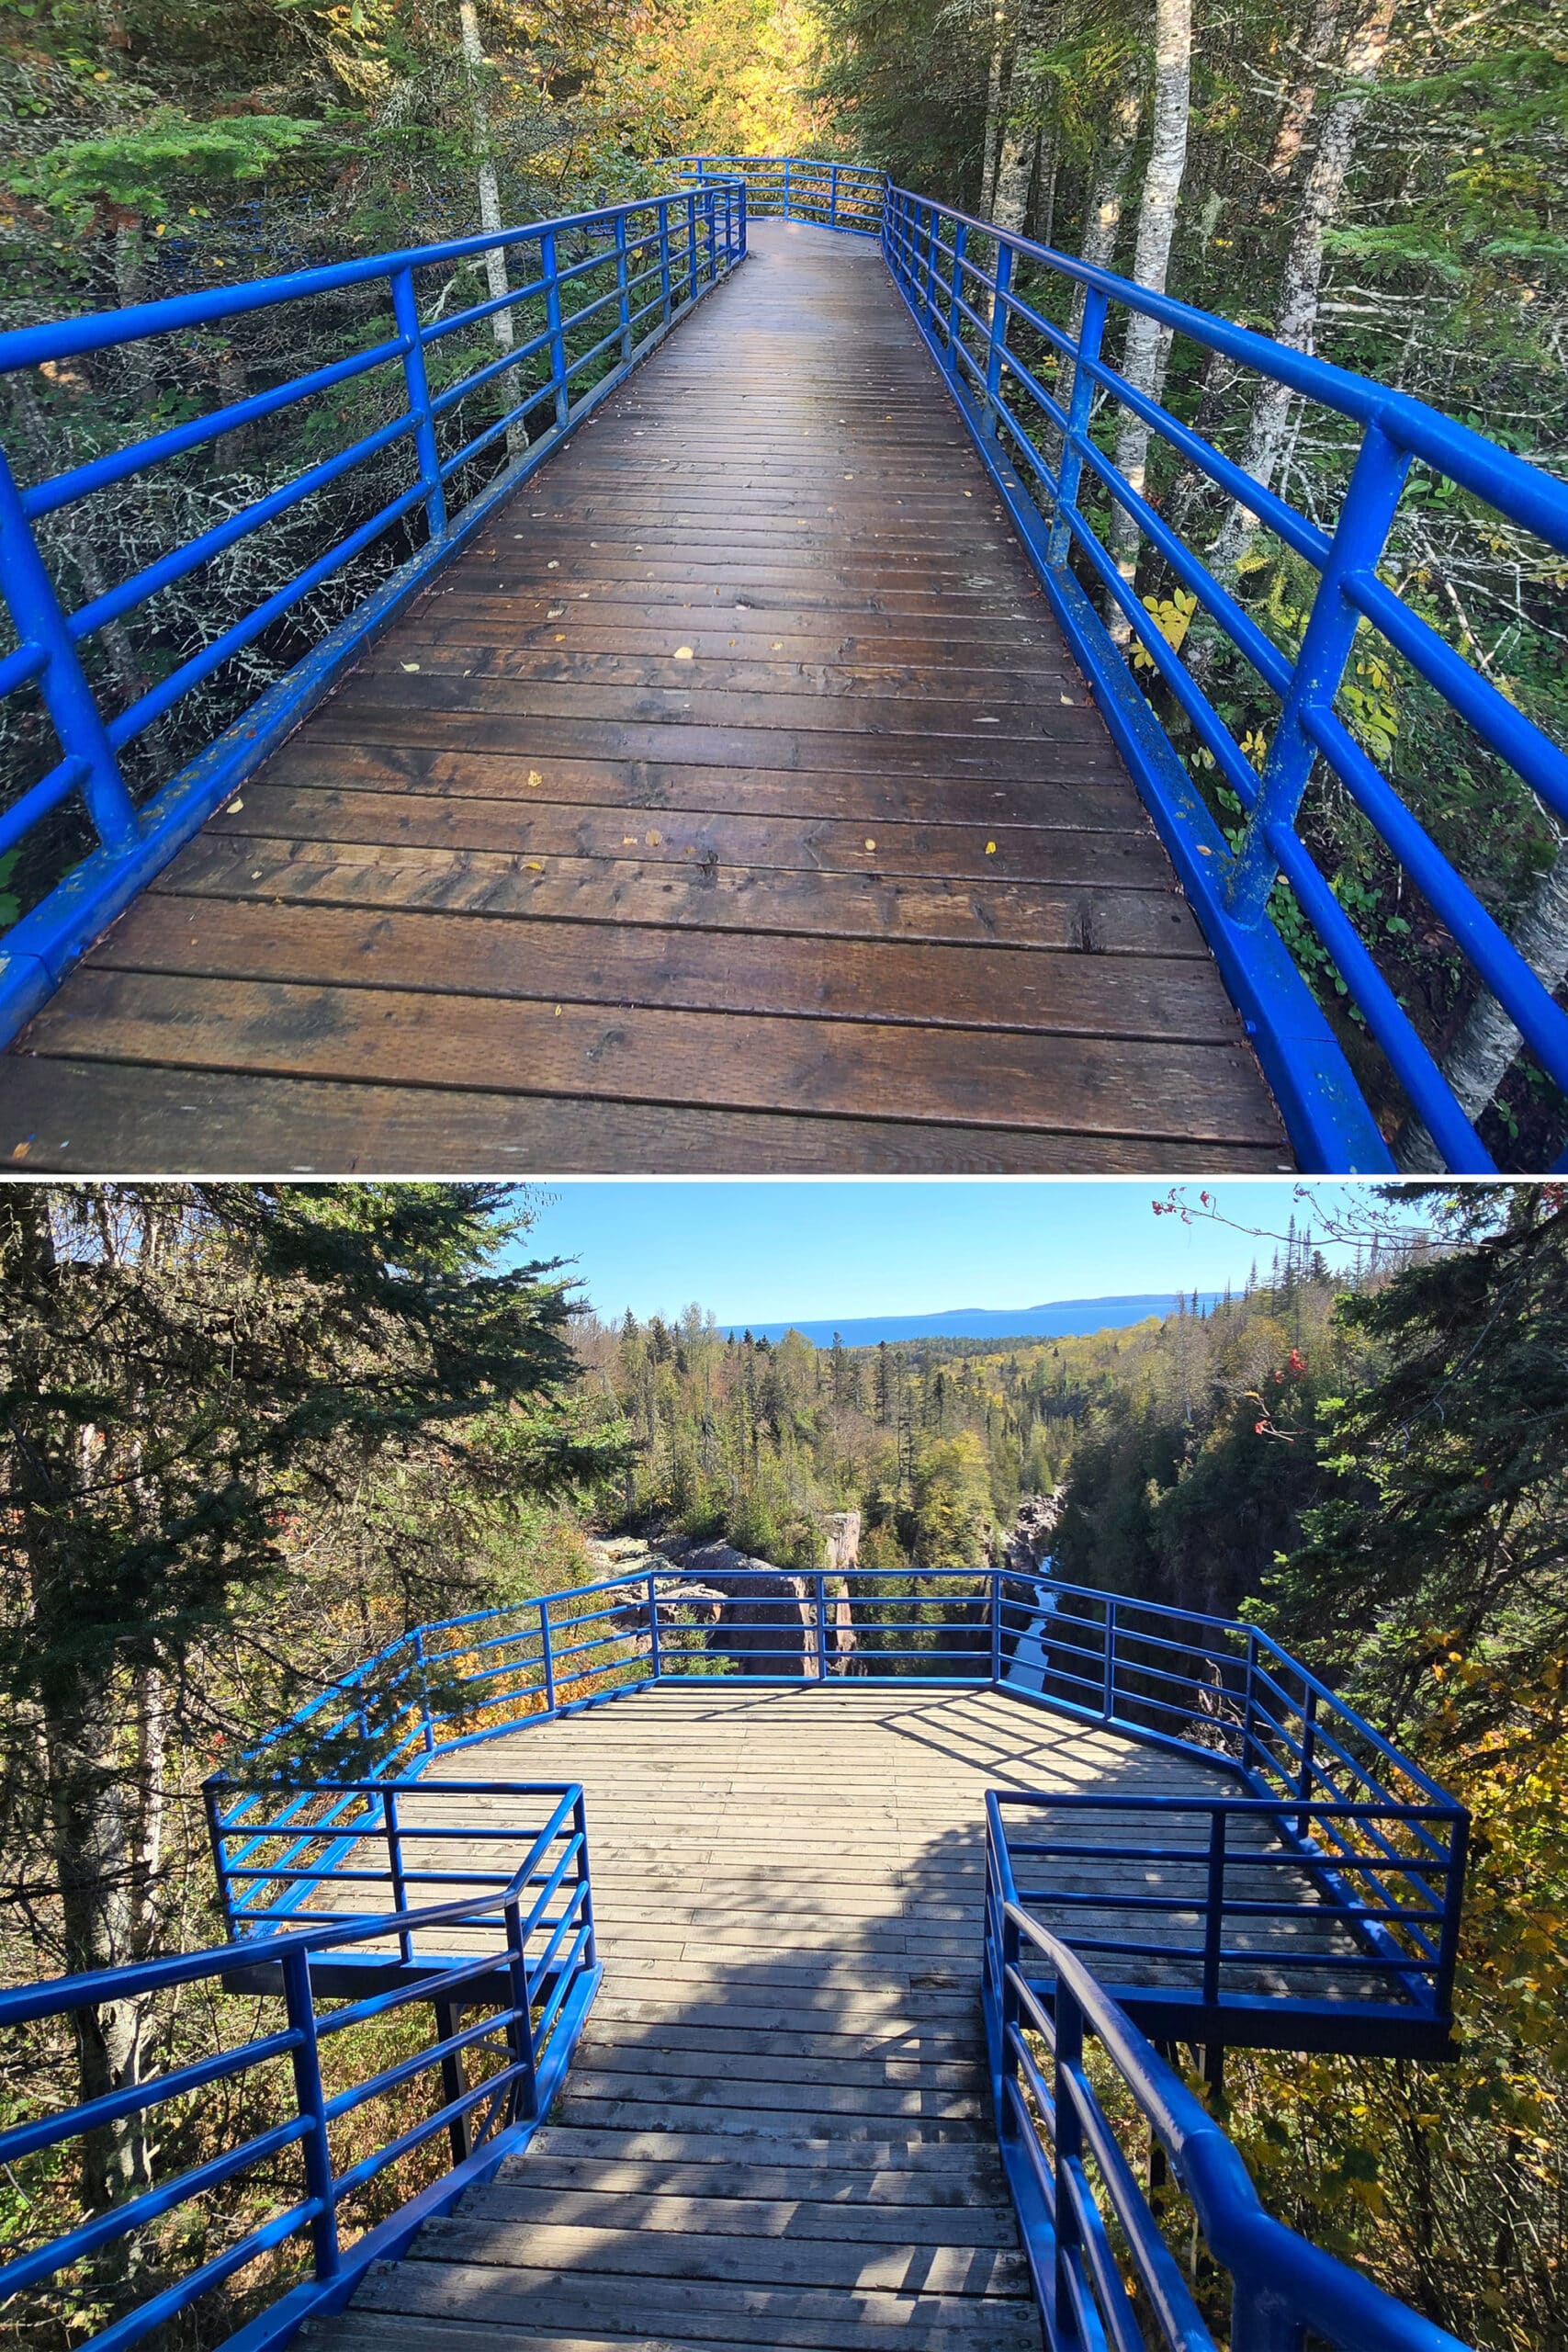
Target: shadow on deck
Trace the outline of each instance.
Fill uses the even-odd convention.
[[[434,2352],[641,2346],[763,2345],[863,2352],[984,2343],[1005,2352],[1036,2352],[1040,2323],[995,2138],[977,1995],[987,1895],[983,1792],[988,1787],[1167,1795],[1225,1786],[1217,1769],[1061,1720],[997,1693],[735,1688],[649,1691],[485,1743],[486,1769],[524,1778],[568,1773],[585,1787],[604,1982],[556,2109],[524,2155],[421,2231],[405,2259],[372,2270],[349,2311],[320,2331],[341,2352],[420,2344]],[[442,1818],[441,1783],[462,1776],[456,1756],[402,1798],[407,1866],[419,1868],[418,1818]],[[1260,1928],[1258,1986],[1278,1981],[1278,1951]],[[1325,1915],[1317,1942],[1346,1939]],[[503,1820],[509,1800],[495,1796],[484,1814]]]
[[[101,941],[0,1065],[0,1150],[39,1169],[510,1170],[1165,1170],[1291,1166],[1276,1109],[1165,854],[874,244],[766,221],[745,267],[591,420]]]

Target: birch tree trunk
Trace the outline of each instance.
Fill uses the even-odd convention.
[[[1150,150],[1141,198],[1132,274],[1137,283],[1156,292],[1164,292],[1187,155],[1190,97],[1191,48],[1191,0],[1156,0],[1154,89]],[[1133,389],[1152,397],[1162,380],[1168,337],[1156,321],[1135,312],[1128,318],[1121,371]],[[1129,411],[1121,412],[1114,462],[1132,488],[1141,492],[1145,481],[1149,427]],[[1112,509],[1110,545],[1122,577],[1131,584],[1135,573],[1140,532],[1134,520],[1118,505]],[[1111,606],[1111,631],[1117,643],[1127,643],[1133,631],[1119,606]]]
[[[479,226],[484,234],[498,234],[503,226],[496,168],[491,152],[488,115],[481,78],[486,62],[478,20],[476,0],[458,0],[462,46],[470,85],[470,101],[476,149],[479,158],[478,182]],[[490,297],[498,300],[511,290],[506,249],[494,245],[484,255]],[[509,353],[514,346],[514,326],[510,308],[491,313],[491,331],[499,350]],[[506,438],[509,454],[517,456],[529,446],[525,423],[522,419],[508,427]],[[516,397],[515,377],[508,374],[502,379],[510,396]]]
[[[1316,0],[1305,39],[1304,52],[1295,76],[1287,86],[1282,111],[1267,168],[1268,179],[1277,187],[1289,179],[1294,169],[1309,123],[1316,107],[1323,81],[1330,66],[1334,44],[1339,27],[1342,0]]]
[[[1474,1124],[1495,1098],[1522,1045],[1519,1033],[1495,997],[1483,989],[1474,1001],[1439,1067],[1466,1116]],[[1514,944],[1536,976],[1554,992],[1568,976],[1568,843],[1560,838],[1556,860],[1539,880],[1512,933]],[[1413,1114],[1403,1125],[1394,1145],[1395,1164],[1404,1173],[1440,1173],[1445,1165],[1424,1124]]]
[[[991,218],[995,194],[1002,114],[1003,72],[1006,60],[1005,42],[1006,10],[999,7],[994,11],[984,141],[979,212],[983,217]]]
[[[1325,116],[1284,268],[1274,338],[1291,349],[1309,354],[1314,348],[1327,232],[1337,213],[1353,161],[1359,130],[1391,33],[1397,0],[1375,0],[1351,33],[1343,63],[1348,85]],[[1255,398],[1240,462],[1242,469],[1265,488],[1271,487],[1286,439],[1294,395],[1284,385],[1264,379]],[[1233,503],[1210,556],[1210,566],[1223,581],[1233,575],[1258,526],[1256,515],[1238,500]]]
[[[1122,215],[1126,178],[1141,126],[1144,100],[1142,62],[1135,55],[1128,60],[1111,104],[1105,143],[1099,153],[1086,209],[1080,258],[1091,266],[1109,269],[1113,264]],[[1087,290],[1079,285],[1074,291],[1068,332],[1075,344],[1081,334]],[[1064,408],[1071,400],[1076,376],[1076,364],[1067,360],[1063,367],[1058,398]]]
[[[1023,232],[1037,149],[1038,127],[1033,119],[1035,84],[1026,62],[1032,52],[1046,44],[1049,12],[1040,0],[1026,0],[1020,15],[1012,55],[1004,119],[999,142],[990,217],[998,226],[1016,233]]]

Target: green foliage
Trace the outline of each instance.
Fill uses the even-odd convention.
[[[13,191],[85,230],[98,207],[106,205],[162,223],[179,204],[194,218],[204,207],[190,205],[190,196],[264,178],[276,161],[303,145],[319,129],[313,122],[284,117],[240,116],[197,123],[173,108],[161,108],[135,129],[50,147],[27,168],[11,172],[6,182]]]

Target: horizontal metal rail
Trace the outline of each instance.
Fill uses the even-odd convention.
[[[1464,2352],[1455,2338],[1267,2214],[1235,2147],[1069,1943],[1041,1926],[1011,1897],[993,1814],[982,1988],[999,2147],[1020,2220],[1049,2352],[1079,2352],[1085,2345],[1212,2352],[1215,2342],[1164,2225],[1089,2071],[1085,2044],[1091,2038],[1164,2154],[1202,2245],[1230,2281],[1229,2352],[1305,2352],[1310,2341],[1344,2352]],[[1052,1982],[1049,2002],[1036,1987],[1043,1975]]]
[[[0,1044],[18,1030],[83,951],[326,692],[367,643],[651,348],[745,257],[747,198],[740,181],[722,177],[673,193],[519,227],[0,334],[0,376],[48,369],[50,397],[104,353],[132,349],[148,382],[188,389],[212,372],[205,336],[267,311],[288,316],[298,341],[335,340],[342,355],[257,392],[115,447],[49,478],[29,474],[42,450],[0,451],[0,590],[17,643],[0,655],[0,701],[13,700],[16,733],[38,738],[39,773],[0,814],[0,855],[23,848],[67,802],[87,820],[96,846],[37,900],[0,940]],[[132,482],[151,487],[194,455],[203,456],[217,487],[260,471],[273,485],[206,530],[72,604],[74,539],[103,535],[107,493]],[[169,594],[245,539],[287,526],[332,492],[355,519],[251,608],[201,626],[170,616]],[[283,624],[315,639],[307,654],[170,775],[161,746],[189,697]],[[361,557],[391,566],[335,628],[311,622],[306,600]],[[152,683],[125,699],[123,663],[100,659],[104,631],[133,622]],[[455,285],[485,267],[509,290],[447,309]],[[333,401],[361,426],[309,464],[298,456],[329,439]],[[257,462],[256,429],[286,418],[297,438]]]
[[[1094,1792],[1044,1796],[997,1792],[988,1800],[992,1842],[1003,1864],[1007,1896],[1031,1910],[1066,1913],[1064,1931],[1129,2007],[1160,2011],[1160,2028],[1205,2041],[1230,2039],[1227,2011],[1256,1995],[1272,2006],[1280,1981],[1287,1981],[1291,2032],[1299,2035],[1311,2017],[1331,2047],[1352,2005],[1356,2026],[1427,2027],[1427,2052],[1445,2050],[1452,2023],[1453,1939],[1462,1904],[1468,1824],[1463,1811],[1450,1802],[1398,1805],[1359,1802],[1282,1804],[1275,1797]],[[1095,1914],[1081,1928],[1070,1923],[1077,1909]],[[1234,2038],[1257,2039],[1253,2018]]]
[[[811,158],[714,155],[677,158],[670,168],[701,185],[738,178],[744,187],[750,217],[780,217],[845,233],[881,237],[888,183],[886,173],[868,167]]]
[[[0,2031],[113,2002],[141,2003],[179,1986],[206,1983],[220,1992],[238,1975],[282,1996],[283,2028],[0,2133],[0,2165],[10,2167],[133,2116],[151,2116],[220,2082],[253,2077],[255,2109],[282,2109],[282,2118],[212,2156],[0,2263],[0,2300],[47,2290],[67,2271],[223,2186],[254,2174],[268,2220],[243,2231],[218,2255],[120,2311],[94,2342],[108,2348],[138,2343],[292,2237],[310,2233],[313,2277],[280,2298],[233,2341],[251,2352],[286,2344],[306,2319],[340,2308],[371,2263],[396,2256],[420,2224],[524,2147],[562,2079],[598,1980],[582,1789],[575,1784],[479,1783],[485,1796],[505,1796],[545,1816],[540,1826],[504,1833],[523,1859],[491,1887],[411,1910],[396,1846],[397,1784],[380,1781],[296,1792],[290,1820],[249,1825],[245,1840],[294,1835],[300,1807],[323,1806],[318,1836],[333,1838],[342,1797],[368,1803],[394,1850],[380,1883],[389,1898],[369,1916],[337,1915],[279,1933],[272,1924],[288,1907],[245,1908],[231,1899],[236,1872],[219,1864],[231,1941],[214,1949],[0,1992]],[[329,2091],[321,2063],[321,2044],[418,2001],[434,2004],[434,2039]],[[451,2146],[450,2169],[355,2241],[343,2237],[339,2211],[358,2189],[445,2132]],[[424,2078],[439,2084],[434,2108],[346,2165],[333,2155],[333,2126]],[[323,2007],[322,1980],[337,1984],[349,1962],[383,1982],[366,1997]],[[451,1959],[451,1931],[491,1925],[495,1940],[480,1957]],[[279,2214],[280,2159],[298,2147],[300,2195]],[[216,1851],[228,1840],[225,1782],[208,1788]],[[434,1935],[447,1952],[411,1971],[419,1940]],[[292,2088],[282,2093],[276,2069],[288,2060]],[[485,2013],[461,2025],[461,2010]]]

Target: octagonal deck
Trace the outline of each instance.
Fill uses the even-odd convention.
[[[515,1170],[1273,1169],[1292,1164],[1273,1103],[1168,862],[983,469],[873,243],[766,221],[747,260],[538,474],[101,941],[0,1064],[0,1155],[39,1170]]]
[[[1082,1726],[1000,1694],[825,1686],[747,1689],[728,1678],[708,1689],[664,1687],[493,1739],[435,1763],[428,1786],[471,1777],[583,1782],[604,1984],[549,2124],[490,2187],[468,2192],[451,2219],[426,2224],[405,2261],[376,2270],[330,2336],[341,2347],[431,2346],[431,2352],[597,2352],[602,2346],[804,2346],[859,2352],[985,2344],[1005,2352],[1037,2352],[1040,2336],[994,2139],[978,2007],[987,1788],[1207,1794],[1235,1787],[1208,1765]],[[401,1798],[409,1866],[419,1866],[417,1796]],[[1282,1981],[1277,1943],[1251,1978],[1254,1990]],[[1147,1866],[1148,1883],[1169,1887],[1177,1862]],[[506,1818],[507,1799],[477,1801],[492,1823]],[[1341,1933],[1326,1916],[1314,1938]],[[494,1846],[473,1859],[500,1867]]]

